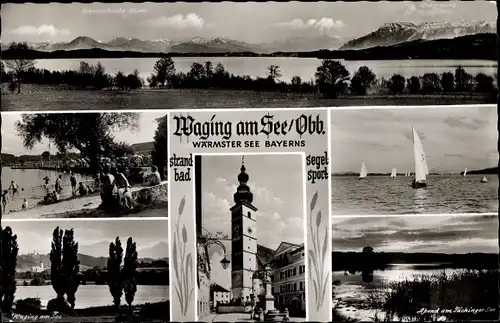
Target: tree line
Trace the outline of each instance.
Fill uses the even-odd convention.
[[[78,70],[61,71],[51,71],[34,68],[35,61],[28,59],[6,60],[10,72],[2,73],[2,83],[9,82],[11,91],[21,91],[20,82],[36,84],[65,85],[86,89],[107,89],[130,90],[139,89],[147,85],[151,88],[240,90],[269,91],[284,93],[319,93],[322,97],[335,98],[340,94],[367,95],[372,87],[382,88],[393,94],[417,94],[470,92],[496,94],[497,90],[493,77],[483,73],[473,75],[467,72],[460,65],[454,72],[434,73],[426,73],[421,76],[413,76],[408,78],[396,73],[388,79],[378,78],[368,66],[362,66],[352,75],[340,61],[331,59],[322,59],[312,79],[308,81],[302,80],[299,76],[295,76],[288,82],[280,80],[282,76],[280,66],[272,64],[266,68],[266,77],[253,78],[247,75],[240,76],[228,72],[221,62],[215,64],[211,61],[193,63],[187,73],[177,71],[172,57],[165,56],[155,62],[151,75],[145,81],[140,77],[138,69],[127,75],[120,71],[113,75],[108,74],[99,61],[95,66],[82,61]],[[28,46],[21,43],[12,46]],[[2,62],[2,72],[6,71]]]
[[[64,156],[76,148],[80,153],[80,157],[87,157],[90,161],[89,170],[94,173],[99,167],[99,157],[117,157],[129,152],[130,148],[128,144],[117,141],[113,134],[113,130],[122,130],[126,129],[139,130],[139,113],[85,113],[37,114],[23,114],[22,119],[15,124],[16,132],[23,140],[23,144],[26,148],[30,149],[45,137],[50,138],[58,149],[60,156]],[[163,171],[166,165],[167,155],[166,137],[167,133],[167,117],[159,118],[154,137],[154,148],[152,152],[152,161],[159,169],[163,180],[166,176]]]
[[[83,276],[80,270],[80,262],[78,258],[78,250],[79,246],[75,239],[74,229],[64,230],[56,227],[53,232],[50,255],[50,273],[48,279],[57,297],[48,301],[47,306],[47,311],[68,314],[74,313],[77,293],[79,287],[82,283]],[[132,307],[137,289],[138,281],[138,254],[136,244],[131,237],[127,239],[125,250],[118,236],[115,241],[110,243],[106,269],[106,283],[109,287],[110,294],[118,314],[120,313],[122,295],[125,294],[125,300],[131,314]],[[11,317],[16,291],[16,274],[17,258],[19,250],[17,238],[10,227],[6,227],[1,230],[1,247],[2,251],[1,264],[2,287],[1,292],[1,312],[7,316]]]

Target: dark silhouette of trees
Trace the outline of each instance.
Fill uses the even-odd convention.
[[[352,92],[358,95],[363,95],[367,94],[368,89],[375,84],[376,79],[376,75],[366,66],[362,66],[356,72],[353,76],[351,80],[350,86]]]
[[[438,74],[434,73],[427,73],[422,76],[422,91],[425,93],[431,93],[438,92],[440,89],[440,78]]]
[[[49,160],[50,156],[50,152],[48,151],[44,151],[42,154],[43,161],[44,160]]]
[[[170,82],[175,73],[175,65],[171,57],[167,56],[166,56],[157,61],[154,66],[154,76],[156,83],[164,87],[166,82]]]
[[[493,77],[487,75],[483,73],[478,73],[475,77],[476,87],[476,91],[482,93],[493,93],[495,92],[494,81]]]
[[[398,94],[404,93],[403,92],[405,88],[405,79],[402,75],[396,74],[394,74],[387,83],[389,83],[387,85],[391,93]]]
[[[16,122],[16,129],[18,133],[23,139],[24,147],[31,148],[37,143],[42,141],[44,137],[51,139],[60,152],[64,153],[72,149],[78,149],[82,156],[90,159],[90,169],[95,171],[98,167],[98,156],[113,157],[114,149],[116,146],[115,139],[111,131],[115,129],[120,130],[127,129],[138,130],[139,115],[136,113],[77,113],[73,114],[24,114],[21,121]]]
[[[1,238],[0,236],[1,246],[1,260],[0,275],[1,279],[0,298],[1,302],[0,307],[0,316],[5,315],[10,317],[12,313],[12,308],[15,297],[16,287],[16,271],[18,251],[19,251],[17,240],[17,235],[13,234],[12,228],[8,227],[0,228]]]
[[[158,170],[163,181],[166,179],[166,171],[165,171],[167,163],[167,115],[159,120],[158,121],[158,125],[154,137],[154,149],[152,153],[152,160],[154,165],[158,167]]]
[[[79,272],[78,249],[78,244],[74,239],[74,233],[73,229],[63,231],[60,227],[56,227],[53,232],[53,240],[51,246],[50,258],[51,264],[51,283],[53,288],[57,295],[56,299],[50,300],[46,308],[53,311],[55,310],[60,312],[67,313],[69,309],[74,310],[76,300],[75,296],[81,281],[78,276]],[[65,298],[66,294],[67,300]]]
[[[134,300],[135,294],[137,290],[137,285],[136,276],[138,264],[138,255],[135,243],[130,236],[127,241],[126,253],[125,254],[124,265],[122,271],[122,276],[124,279],[123,285],[124,285],[125,298],[128,305],[130,314],[132,314],[132,304]]]
[[[119,237],[117,237],[114,243],[110,243],[109,250],[109,255],[107,263],[107,283],[109,287],[110,292],[113,298],[113,302],[115,306],[118,313],[120,309],[121,298],[123,293],[123,289],[121,275],[121,266],[123,258],[123,249]]]
[[[125,90],[127,85],[127,79],[125,75],[120,71],[115,75],[114,80],[114,84],[117,88],[121,90]]]
[[[472,75],[468,73],[464,70],[462,66],[460,66],[456,68],[455,73],[455,85],[456,91],[460,92],[471,91]]]
[[[114,304],[118,312],[120,309],[121,297],[125,291],[125,298],[129,308],[130,313],[132,313],[132,306],[137,288],[137,283],[136,278],[138,263],[138,255],[136,246],[131,237],[128,238],[126,247],[125,258],[123,259],[123,249],[119,237],[117,237],[114,243],[110,243],[109,254],[107,265],[108,274],[107,281],[111,295],[112,295]],[[123,260],[123,266],[121,265]]]
[[[319,92],[326,97],[337,98],[339,93],[343,91],[346,87],[345,82],[349,77],[349,71],[340,62],[335,60],[326,59],[321,61],[321,65],[317,69],[315,76],[316,83],[318,87]]]
[[[454,90],[455,86],[454,77],[453,73],[449,72],[444,72],[441,77],[441,82],[440,82],[443,92],[451,92]]]
[[[23,74],[27,71],[33,68],[36,62],[34,59],[24,58],[19,58],[12,60],[5,60],[6,65],[13,73],[14,78],[17,85],[17,89],[18,93],[21,93],[21,84],[23,80]],[[9,47],[10,50],[19,51],[24,51],[30,49],[26,42],[18,43],[13,42]]]
[[[291,80],[291,88],[292,92],[301,92],[302,81],[300,77],[298,76],[293,76]]]
[[[267,73],[268,77],[274,81],[276,80],[282,76],[280,69],[280,67],[276,65],[271,65],[267,67]]]
[[[419,92],[420,90],[420,79],[416,76],[411,76],[407,81],[407,88],[410,93],[415,94]]]

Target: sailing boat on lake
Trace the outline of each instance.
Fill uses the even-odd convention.
[[[396,168],[392,168],[391,174],[390,177],[392,178],[396,178],[397,174]]]
[[[414,127],[412,127],[413,137],[413,144],[415,167],[415,174],[414,178],[412,182],[412,188],[416,189],[423,188],[427,186],[426,177],[429,173],[426,157],[424,152],[422,143],[420,138]]]
[[[466,177],[467,173],[467,168],[465,168],[465,169],[462,175],[464,176],[462,177]]]
[[[363,161],[362,163],[359,177],[359,180],[364,179],[366,176],[367,178],[367,170],[366,166]]]

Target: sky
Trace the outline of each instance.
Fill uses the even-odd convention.
[[[332,217],[332,251],[362,251],[363,247],[370,246],[377,252],[418,252],[441,253],[498,253],[498,215],[483,216],[479,215],[457,216],[437,216],[385,217],[354,217],[350,218],[340,217]]]
[[[16,156],[25,155],[39,155],[48,150],[54,155],[57,151],[55,145],[51,145],[50,150],[49,149],[49,141],[45,138],[42,142],[35,145],[31,150],[24,147],[22,137],[19,136],[15,129],[15,122],[22,120],[22,113],[2,113],[2,125],[1,129],[2,137],[2,153],[11,154]],[[117,141],[122,141],[131,144],[153,141],[154,139],[154,134],[157,128],[157,123],[156,119],[165,116],[165,112],[140,112],[139,129],[136,131],[131,130],[113,131],[113,132]]]
[[[69,41],[79,36],[87,36],[99,41],[108,41],[116,37],[130,37],[153,40],[162,38],[177,39],[187,39],[195,37],[223,37],[255,43],[268,42],[279,39],[300,36],[308,37],[326,34],[348,40],[370,33],[385,23],[400,22],[414,22],[476,20],[496,21],[497,13],[494,2],[486,1],[462,2],[433,2],[425,1],[424,3],[408,2],[360,2],[356,3],[344,2],[331,3],[327,2],[303,3],[298,2],[276,3],[271,2],[265,3],[173,3],[155,4],[151,3],[87,4],[2,4],[2,42],[19,41],[39,42],[48,41]]]
[[[303,182],[303,164],[301,155],[246,155],[243,160],[249,178],[248,185],[254,196],[253,204],[258,210],[256,215],[257,221],[257,228],[256,232],[258,244],[276,250],[282,241],[300,244],[304,243],[304,212],[303,195],[304,191]],[[213,234],[221,232],[231,237],[231,214],[229,210],[234,204],[233,196],[239,184],[237,177],[240,172],[242,156],[202,156],[202,227]],[[230,267],[224,271],[220,264],[224,254],[219,246],[213,246],[209,251],[211,255],[212,280],[224,287],[229,287],[231,276]],[[231,261],[231,250],[230,241],[226,241],[227,257]]]
[[[465,106],[452,108],[422,108],[367,110],[332,110],[331,114],[332,126],[331,131],[332,141],[332,173],[353,172],[359,172],[363,160],[369,172],[382,173],[389,173],[394,166],[399,172],[414,171],[414,166],[412,136],[412,126],[415,128],[421,139],[426,156],[430,172],[452,172],[463,171],[465,167],[470,170],[481,169],[496,166],[498,162],[497,141],[498,137],[497,126],[497,110],[495,106],[489,107]]]
[[[20,255],[34,252],[42,254],[50,253],[53,230],[58,226],[64,230],[73,228],[75,233],[75,239],[79,244],[79,252],[88,255],[95,257],[107,257],[109,254],[109,244],[115,241],[116,237],[120,237],[122,244],[126,245],[126,241],[130,236],[136,242],[139,258],[152,257],[151,250],[158,251],[155,258],[167,258],[169,254],[168,245],[168,220],[106,220],[102,221],[76,220],[67,221],[63,220],[58,220],[54,221],[52,220],[34,221],[4,221],[3,225],[12,227],[13,233],[18,235],[17,236]]]

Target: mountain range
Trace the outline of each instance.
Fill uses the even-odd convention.
[[[387,23],[375,31],[361,37],[347,41],[337,36],[321,35],[310,37],[295,37],[277,40],[272,42],[255,44],[219,37],[211,39],[196,37],[189,40],[174,40],[167,38],[155,40],[143,40],[135,38],[118,37],[108,42],[102,42],[86,36],[80,36],[69,42],[42,42],[29,44],[33,49],[41,52],[68,51],[87,49],[100,49],[108,51],[123,51],[153,53],[164,53],[168,52],[181,53],[207,53],[248,52],[257,53],[292,52],[302,52],[323,50],[356,50],[379,46],[388,46],[415,40],[429,40],[449,38],[483,33],[496,33],[496,22],[478,21],[461,21],[459,22],[429,22],[418,24],[407,22]],[[2,50],[7,49],[8,44],[2,44]]]
[[[122,37],[116,38],[108,42],[101,42],[86,36],[80,36],[69,42],[60,42],[54,43],[50,42],[32,43],[27,44],[34,49],[41,52],[68,51],[87,49],[100,49],[110,51],[122,51],[158,53],[174,52],[179,53],[215,53],[240,52],[269,53],[279,51],[305,51],[325,49],[336,49],[344,42],[339,38],[322,35],[313,38],[297,37],[276,41],[264,44],[252,44],[240,41],[218,37],[212,39],[208,39],[197,37],[184,41],[176,41],[168,39],[152,40],[143,40],[135,38],[126,38]],[[6,50],[9,44],[2,44],[2,50]]]
[[[109,246],[109,242],[102,241],[98,243],[86,246],[79,245],[79,251],[78,258],[80,262],[80,269],[84,270],[96,267],[105,268],[107,263],[107,257],[100,256],[98,257],[90,256],[89,254],[95,253],[95,250],[108,250]],[[20,271],[30,270],[32,267],[37,266],[42,262],[45,268],[50,268],[50,254],[29,253],[31,254],[26,254],[18,255],[17,260],[17,269]],[[151,247],[138,250],[139,262],[150,263],[156,260],[164,260],[168,259],[168,244],[160,241],[159,243]]]
[[[480,21],[461,21],[459,22],[428,22],[417,24],[407,22],[393,23],[389,23],[385,24],[375,31],[364,36],[349,41],[339,48],[341,50],[357,50],[380,46],[390,46],[405,42],[417,40],[430,40],[452,38],[469,35],[491,33],[496,33],[496,25],[494,22]]]

